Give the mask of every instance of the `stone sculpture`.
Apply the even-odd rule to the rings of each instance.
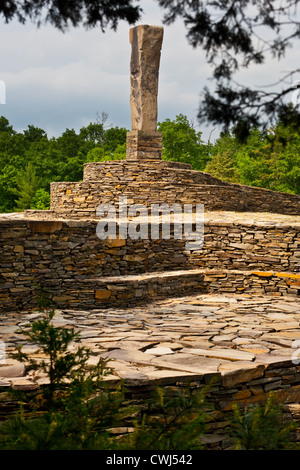
[[[142,159],[144,160],[161,159],[162,147],[162,138],[161,133],[156,131],[157,123],[157,106],[158,82],[160,59],[163,36],[163,27],[145,25],[141,25],[130,29],[130,42],[132,47],[130,67],[130,83],[131,87],[130,98],[131,113],[132,131],[127,133],[127,159]]]

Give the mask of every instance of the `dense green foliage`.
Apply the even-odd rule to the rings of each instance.
[[[232,422],[233,436],[235,437],[236,447],[237,450],[276,450],[292,448],[294,446],[290,444],[290,439],[291,433],[297,429],[295,421],[287,421],[282,419],[283,415],[282,413],[283,409],[280,405],[276,405],[275,397],[271,391],[265,406],[257,406],[251,405],[247,407],[242,411],[235,405],[234,408],[234,416]]]
[[[86,28],[99,27],[104,31],[109,27],[116,29],[120,20],[124,20],[133,25],[140,17],[141,7],[132,4],[132,0],[116,0],[112,3],[105,0],[78,0],[70,2],[53,0],[27,0],[22,2],[13,0],[4,2],[0,2],[0,14],[4,19],[6,23],[16,19],[23,24],[27,21],[32,21],[39,26],[44,23],[49,23],[55,27],[62,31],[66,31],[70,25],[76,27],[83,24]]]
[[[272,128],[263,131],[253,128],[247,138],[241,143],[235,132],[235,128],[231,133],[224,134],[216,141],[212,149],[212,159],[206,166],[205,171],[223,180],[253,186],[261,187],[277,191],[300,194],[300,137],[299,128],[295,126],[291,121],[282,119]]]
[[[77,134],[74,129],[68,129],[58,138],[48,138],[44,130],[31,125],[22,133],[16,132],[5,117],[0,117],[0,212],[22,211],[27,208],[42,209],[49,209],[50,197],[50,182],[55,181],[78,181],[82,179],[83,163],[90,161],[96,161],[111,160],[125,157],[126,129],[116,127],[107,129],[100,123],[90,123],[87,127],[82,127]]]
[[[56,181],[82,181],[83,164],[87,162],[122,159],[126,158],[126,129],[117,127],[105,128],[104,123],[96,122],[83,127],[77,132],[73,129],[67,129],[57,138],[49,138],[44,130],[31,125],[22,132],[16,132],[4,116],[0,118],[0,212],[21,211],[25,209],[48,209],[50,204],[50,183]],[[292,112],[283,118],[272,128],[262,131],[252,127],[248,136],[241,142],[237,128],[233,128],[230,133],[222,133],[214,143],[202,141],[202,132],[197,131],[184,115],[180,114],[173,121],[168,119],[158,124],[158,129],[163,135],[163,159],[191,164],[194,170],[204,171],[226,181],[262,187],[274,190],[300,194],[300,140],[299,127],[294,124]]]
[[[203,170],[207,161],[210,159],[209,151],[210,147],[202,141],[202,133],[196,131],[192,123],[189,122],[186,116],[179,114],[174,121],[167,119],[163,122],[158,124],[158,131],[162,132],[163,140],[163,153],[162,157],[164,160],[175,161],[191,164],[194,169]]]

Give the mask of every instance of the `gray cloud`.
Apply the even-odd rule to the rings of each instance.
[[[21,131],[31,124],[41,127],[51,136],[58,136],[68,127],[76,130],[96,119],[96,113],[104,111],[109,114],[109,123],[130,129],[129,82],[129,63],[130,59],[129,26],[120,22],[117,32],[109,31],[102,33],[99,29],[95,30],[71,29],[64,34],[49,25],[37,29],[33,24],[22,25],[14,22],[7,25],[3,24],[0,33],[0,51],[1,65],[0,80],[5,80],[7,91],[6,105],[0,105],[0,114],[7,117],[16,130]],[[206,62],[203,51],[191,48],[186,39],[184,25],[179,20],[173,25],[165,27],[165,32],[161,60],[158,107],[160,122],[166,118],[174,119],[177,114],[183,113],[195,122],[198,109],[201,89],[208,84],[211,71]],[[259,84],[274,81],[288,65],[270,62],[264,70],[260,67],[242,72],[240,76],[244,80]],[[142,5],[145,12],[142,23],[161,25],[163,13],[153,0],[143,0]],[[211,129],[197,128],[203,131],[203,137],[207,138]],[[291,65],[295,65],[295,54],[291,54]]]

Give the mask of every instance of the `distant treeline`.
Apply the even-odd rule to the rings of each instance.
[[[99,120],[81,128],[79,132],[68,129],[58,138],[49,138],[44,130],[31,125],[21,133],[14,130],[7,119],[2,116],[0,122],[0,212],[22,211],[27,208],[38,209],[48,209],[50,204],[50,181],[82,181],[84,163],[94,161],[116,160],[126,158],[126,137],[127,129],[111,126],[106,128],[105,123],[106,119]],[[183,162],[191,164],[193,169],[206,172],[226,181],[262,187],[273,190],[300,194],[300,137],[299,130],[293,123],[292,116],[277,122],[275,126],[266,130],[250,129],[249,135],[241,141],[237,129],[233,128],[230,132],[221,134],[213,143],[202,141],[202,133],[198,132],[186,116],[179,114],[174,121],[168,119],[158,124],[158,129],[163,135],[163,159]]]

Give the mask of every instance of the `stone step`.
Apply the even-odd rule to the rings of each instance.
[[[147,273],[145,274],[118,276],[110,276],[99,278],[80,280],[82,281],[64,280],[58,288],[54,290],[52,297],[54,304],[60,307],[83,308],[86,304],[90,308],[125,307],[148,303],[152,301],[172,297],[182,296],[188,293],[204,293],[207,289],[205,283],[203,270],[199,269],[195,270],[189,270]]]
[[[80,283],[79,297],[89,300],[91,293],[93,305],[108,307],[113,306],[129,306],[133,304],[147,303],[155,300],[201,293],[243,293],[272,294],[278,296],[285,295],[300,296],[300,274],[260,271],[218,270],[193,269],[162,272],[158,272],[134,275],[105,277],[85,280]],[[65,292],[71,297],[77,294],[77,288],[74,292],[74,282],[65,281]],[[52,297],[55,302],[56,297]]]
[[[180,182],[180,185],[191,182],[201,184],[211,184],[226,185],[230,184],[201,171],[193,170],[191,165],[185,163],[162,160],[151,161],[139,160],[114,160],[116,161],[96,162],[91,162],[84,164],[83,177],[83,181],[92,180],[100,180],[104,182],[108,180],[116,182],[124,182],[127,184],[136,181],[153,181],[157,182],[157,175],[159,175],[159,181],[169,182],[174,181]]]
[[[166,204],[170,206],[174,204],[203,204],[206,211],[220,210],[229,211],[275,212],[292,215],[300,215],[300,195],[281,193],[265,189],[234,184],[215,184],[173,181],[164,181],[154,178],[150,181],[117,182],[108,178],[103,180],[89,180],[78,182],[51,182],[51,209],[55,211],[68,211],[72,214],[77,213],[77,217],[86,216],[85,209],[94,209],[96,216],[96,209],[101,204],[113,204],[117,212],[120,198],[126,196],[129,204],[142,204],[148,208],[153,204]]]
[[[42,287],[48,294],[49,298],[57,308],[70,308],[74,309],[95,308],[121,308],[144,304],[163,299],[203,294],[253,294],[281,296],[292,296],[299,299],[300,291],[300,274],[281,272],[222,270],[193,269],[162,272],[155,272],[143,274],[122,276],[111,276],[78,280],[70,279],[44,280]],[[14,290],[13,296],[2,297],[2,306],[3,310],[12,309],[23,310],[27,308],[34,308],[37,304],[38,289],[33,287]]]

